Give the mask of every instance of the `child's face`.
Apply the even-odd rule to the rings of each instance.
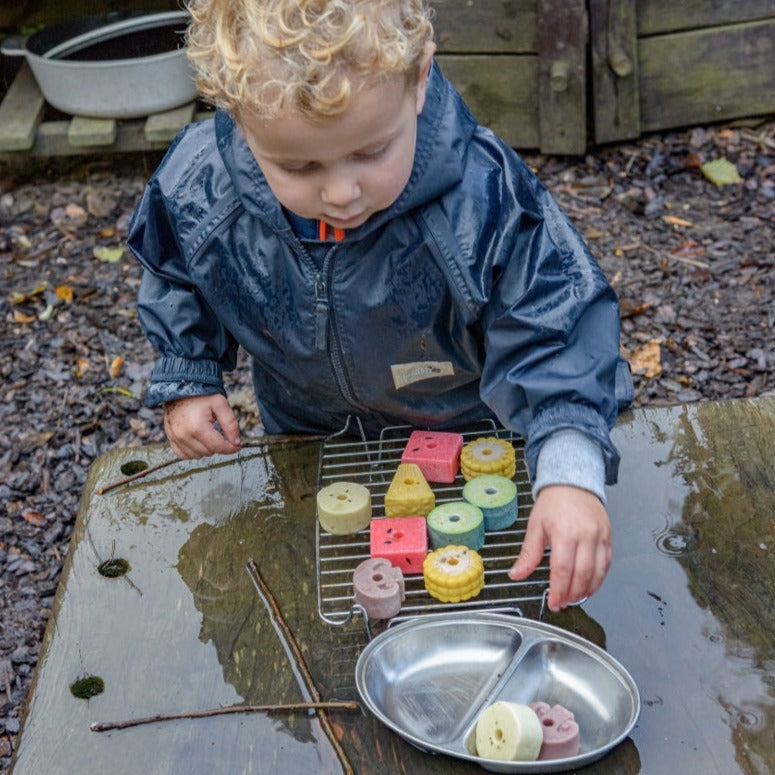
[[[357,91],[349,108],[340,115],[314,122],[291,110],[285,110],[268,120],[249,115],[240,115],[240,126],[253,153],[274,194],[283,206],[299,216],[325,221],[332,226],[347,229],[361,225],[373,214],[390,206],[402,192],[409,178],[413,164],[418,116],[424,104],[429,58],[416,86],[412,87],[401,75],[374,86]]]

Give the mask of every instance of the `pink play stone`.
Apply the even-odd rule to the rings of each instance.
[[[552,706],[544,702],[535,702],[528,705],[536,712],[542,725],[543,735],[543,740],[538,759],[543,760],[550,760],[571,757],[577,755],[580,749],[580,737],[579,728],[573,713],[557,703]]]
[[[389,561],[382,558],[371,558],[361,562],[355,569],[353,577],[354,601],[362,606],[370,618],[385,619],[393,617],[400,611],[401,605],[405,597],[405,585],[402,571],[398,568],[391,565]]]
[[[376,518],[371,520],[370,533],[371,556],[375,558],[384,558],[407,574],[421,574],[423,570],[422,565],[428,551],[427,523],[425,517],[419,516]]]
[[[443,483],[453,483],[459,469],[460,454],[464,442],[463,437],[460,433],[415,430],[411,434],[402,455],[401,462],[417,464],[427,481]]]

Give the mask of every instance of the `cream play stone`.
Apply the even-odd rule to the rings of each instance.
[[[319,521],[322,528],[329,533],[340,535],[355,533],[369,526],[372,514],[370,491],[365,486],[352,482],[342,481],[333,483],[321,489],[317,495],[317,508]]]
[[[534,761],[538,758],[543,740],[543,729],[537,714],[528,705],[504,701],[498,701],[484,709],[477,720],[475,737],[477,755],[485,758],[506,761]]]

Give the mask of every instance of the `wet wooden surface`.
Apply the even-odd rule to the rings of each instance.
[[[302,699],[294,671],[247,571],[248,560],[255,559],[300,647],[323,699],[357,699],[352,668],[366,638],[362,622],[341,629],[322,622],[317,611],[314,524],[319,444],[293,443],[205,462],[178,463],[101,496],[97,489],[122,477],[122,468],[138,460],[152,465],[170,455],[164,447],[116,450],[93,463],[19,740],[13,773],[207,773],[344,772],[343,765],[316,718],[300,714],[251,714],[173,721],[102,733],[90,731],[90,723],[229,705],[296,702]],[[581,606],[544,618],[600,645],[625,666],[638,684],[642,703],[640,718],[628,739],[584,773],[759,773],[775,770],[775,622],[772,591],[775,581],[775,398],[638,410],[621,417],[614,435],[623,457],[619,486],[609,489],[609,507],[615,527],[614,563],[601,591]],[[416,750],[367,712],[360,712],[329,714],[355,772],[436,773],[479,772],[477,765]],[[88,700],[74,698],[69,685],[89,674],[103,678],[106,691]],[[97,569],[110,558],[129,562],[128,575],[107,579]]]

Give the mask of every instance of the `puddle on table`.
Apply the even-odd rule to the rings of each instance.
[[[14,775],[61,771],[244,773],[281,771],[292,760],[299,770],[339,772],[341,764],[316,719],[296,714],[251,714],[169,722],[106,733],[90,732],[89,723],[243,703],[282,703],[302,700],[294,671],[245,568],[254,558],[299,642],[324,698],[353,698],[352,670],[364,633],[325,625],[317,615],[314,533],[317,444],[275,447],[270,454],[248,450],[215,463],[183,462],[100,496],[96,488],[122,477],[121,466],[141,458],[150,466],[167,457],[165,447],[116,451],[95,462],[90,473],[19,743]],[[775,580],[775,482],[766,464],[775,457],[772,424],[752,421],[752,412],[744,401],[723,411],[716,405],[638,411],[619,420],[614,439],[624,454],[619,485],[609,489],[609,508],[615,527],[614,563],[602,590],[582,605],[544,618],[605,648],[631,672],[641,692],[641,716],[630,738],[588,770],[598,773],[761,772],[775,769],[775,620],[772,597]],[[471,765],[417,751],[373,719],[359,714],[334,716],[346,750],[363,771],[470,772]],[[91,674],[104,680],[104,692],[87,700],[74,698],[69,684]],[[128,564],[125,574],[107,578],[97,571],[101,563],[120,558]],[[738,430],[730,439],[728,422]]]

